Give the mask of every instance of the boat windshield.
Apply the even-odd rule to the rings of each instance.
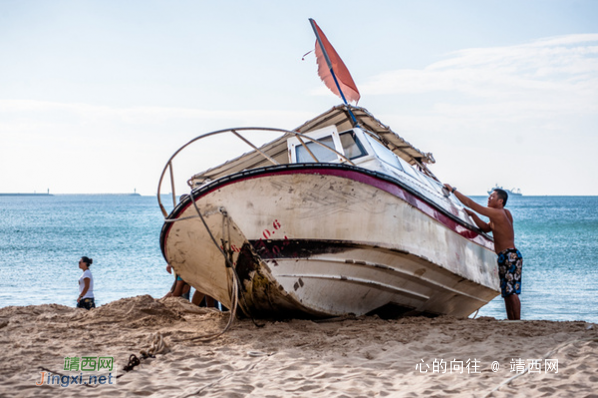
[[[345,155],[348,159],[353,160],[367,155],[367,151],[365,149],[363,145],[353,130],[340,134],[340,138]]]
[[[371,137],[366,136],[371,145],[379,159],[380,159],[389,165],[394,167],[403,172],[403,167],[398,158],[393,152],[380,143],[375,139]]]
[[[330,151],[320,145],[313,142],[305,143],[309,149],[318,160],[320,162],[330,162],[338,160],[338,156],[332,151]],[[310,163],[315,161],[303,145],[298,145],[295,147],[296,151],[296,155],[297,163]],[[317,141],[323,144],[332,149],[336,149],[333,140],[332,136],[327,136],[319,139]]]

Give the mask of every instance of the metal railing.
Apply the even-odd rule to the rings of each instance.
[[[320,142],[316,139],[295,131],[275,128],[257,127],[242,127],[240,128],[232,128],[214,131],[199,136],[194,138],[182,146],[170,157],[161,174],[158,185],[157,196],[158,203],[166,220],[169,215],[162,203],[161,196],[162,185],[167,172],[169,173],[171,182],[171,191],[174,208],[177,205],[176,200],[175,181],[173,168],[172,164],[174,159],[186,148],[192,144],[204,138],[221,134],[231,133],[247,144],[263,157],[275,165],[281,164],[264,152],[240,134],[239,131],[245,131],[278,132],[295,136],[301,143],[317,164],[319,161],[305,143],[303,139],[313,142],[336,154],[345,161],[354,166],[356,165],[343,154],[332,148]]]

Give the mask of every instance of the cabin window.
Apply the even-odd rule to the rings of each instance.
[[[332,162],[338,160],[338,155],[334,152],[323,147],[313,142],[306,142],[306,144],[309,149],[318,160],[320,162]],[[315,161],[306,149],[305,149],[303,145],[298,145],[295,147],[296,151],[296,155],[297,163],[310,163]],[[316,140],[319,142],[334,150],[336,150],[332,136],[327,136]],[[304,139],[304,142],[309,140]]]
[[[431,177],[427,175],[422,173],[423,177],[424,176],[423,180],[424,180],[434,189],[439,192],[442,192],[443,185],[438,181]]]
[[[398,169],[399,170],[403,171],[403,168],[398,158],[394,153],[379,142],[375,139],[371,137],[367,137],[378,158],[390,165]]]
[[[365,149],[357,136],[353,130],[340,134],[340,138],[344,152],[346,157],[351,160],[359,158],[367,155],[367,151]]]
[[[399,159],[401,163],[402,163],[404,167],[403,168],[406,173],[412,177],[417,180],[420,180],[418,173],[409,163],[402,159]]]

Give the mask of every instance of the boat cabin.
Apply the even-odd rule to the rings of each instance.
[[[189,185],[194,188],[227,175],[246,170],[275,165],[318,162],[335,163],[344,163],[400,177],[408,176],[428,188],[438,192],[440,184],[426,165],[436,162],[431,153],[425,153],[414,147],[376,119],[364,108],[350,107],[357,120],[357,128],[349,115],[347,106],[340,105],[307,122],[279,138],[237,158],[218,166],[195,175],[189,181]]]
[[[293,130],[266,128],[233,128],[205,134],[194,139],[177,151],[173,156],[162,173],[160,184],[174,156],[186,146],[202,138],[217,134],[231,133],[252,147],[253,150],[217,166],[194,175],[186,182],[193,189],[199,188],[216,180],[248,171],[272,166],[279,167],[293,164],[328,163],[350,166],[365,169],[383,179],[392,179],[405,190],[444,211],[460,223],[469,227],[473,223],[458,200],[447,192],[441,183],[426,165],[436,163],[432,154],[423,152],[413,146],[373,116],[364,108],[343,105],[339,105],[305,123]],[[258,148],[245,137],[256,131],[281,132],[280,137]],[[173,188],[173,203],[176,207],[176,199]],[[166,214],[161,202],[162,211]]]

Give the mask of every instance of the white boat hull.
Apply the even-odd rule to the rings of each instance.
[[[218,245],[230,248],[235,268],[242,282],[241,307],[248,316],[304,316],[323,317],[350,314],[360,315],[385,310],[395,313],[451,314],[457,316],[467,316],[498,295],[498,277],[492,241],[485,236],[460,224],[439,209],[390,179],[348,166],[323,167],[295,165],[287,168],[271,168],[232,177],[195,191],[192,198],[182,202],[169,217],[181,220],[165,224],[162,234],[162,247],[165,258],[183,279],[199,290],[230,306],[232,270],[226,267],[224,257],[197,216],[199,209]]]

